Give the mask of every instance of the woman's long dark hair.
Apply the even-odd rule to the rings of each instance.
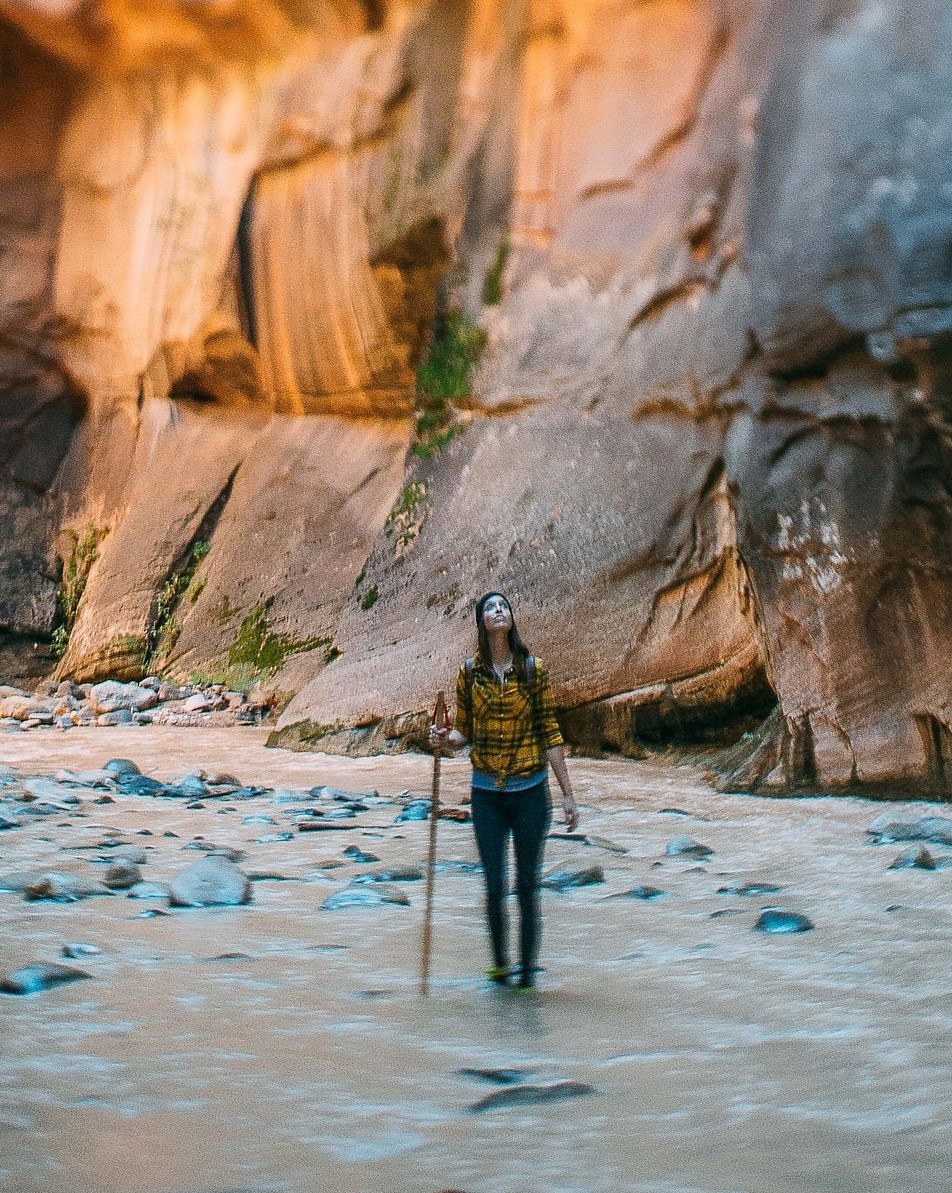
[[[477,655],[478,660],[490,673],[493,667],[489,643],[489,637],[484,623],[483,612],[486,602],[493,596],[502,597],[506,602],[512,618],[512,624],[507,636],[508,644],[512,657],[514,673],[522,683],[527,683],[526,659],[531,655],[518,633],[510,599],[503,593],[493,591],[485,594],[476,602],[475,608],[478,638]]]

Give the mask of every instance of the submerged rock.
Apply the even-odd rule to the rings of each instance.
[[[362,886],[351,886],[333,893],[321,905],[321,910],[334,910],[350,907],[371,907],[392,904],[409,906],[409,900],[406,894],[398,888],[381,884],[369,884]]]
[[[590,1095],[596,1092],[593,1086],[586,1083],[574,1081],[561,1081],[544,1085],[517,1085],[491,1093],[470,1107],[471,1112],[476,1113],[513,1106],[523,1106]]]
[[[75,902],[90,897],[100,895],[111,895],[115,893],[102,883],[86,879],[78,875],[51,871],[30,877],[23,890],[24,900],[31,901]]]
[[[887,869],[894,870],[909,868],[915,868],[932,871],[937,868],[936,860],[925,846],[917,846],[913,845],[895,858]]]
[[[415,866],[396,866],[363,873],[353,879],[353,884],[364,884],[414,881],[422,880],[424,876],[422,869]]]
[[[16,970],[0,980],[0,991],[10,994],[21,995],[36,993],[57,985],[85,979],[91,979],[92,975],[79,969],[55,963],[39,963]]]
[[[952,819],[940,816],[924,816],[915,821],[901,821],[892,819],[888,813],[873,821],[867,831],[874,844],[886,844],[910,841],[927,841],[938,844],[952,845]]]
[[[626,891],[616,893],[607,897],[612,899],[623,898],[631,898],[644,901],[651,901],[662,898],[670,897],[670,893],[655,887],[648,885],[640,885],[632,888]]]
[[[100,955],[102,951],[99,946],[93,944],[80,942],[71,942],[64,945],[61,951],[64,957],[73,959],[82,957],[95,956]]]
[[[142,774],[131,772],[124,772],[119,775],[118,780],[120,790],[123,794],[146,797],[156,797],[162,795],[165,790],[165,784]]]
[[[561,891],[605,882],[603,867],[597,866],[575,869],[562,869],[549,872],[541,880],[540,884],[543,888]]]
[[[732,883],[718,888],[716,893],[740,896],[761,896],[780,892],[782,888],[776,884],[765,882],[760,883]]]
[[[456,1071],[458,1075],[507,1086],[515,1085],[524,1080],[529,1074],[524,1070],[509,1068],[463,1068]]]
[[[343,851],[344,855],[350,857],[355,863],[367,864],[377,862],[380,860],[378,856],[371,853],[362,851],[358,845],[349,845]]]
[[[169,888],[167,884],[148,881],[143,881],[131,886],[127,891],[127,897],[134,899],[167,899],[169,894]]]
[[[714,850],[689,836],[681,836],[675,838],[668,843],[665,851],[668,856],[681,856],[699,859],[713,855]]]
[[[246,904],[252,900],[252,885],[247,875],[225,857],[214,855],[203,859],[178,874],[169,885],[169,905],[175,907],[233,906]]]
[[[414,821],[424,821],[428,819],[430,814],[430,801],[426,798],[413,801],[406,805],[403,809],[394,819],[394,824]]]
[[[318,800],[325,799],[343,803],[360,803],[368,799],[375,799],[378,795],[378,791],[356,793],[350,792],[328,785],[319,785],[309,789],[309,795],[313,798]]]
[[[801,933],[814,929],[814,923],[803,914],[777,909],[769,909],[762,912],[754,926],[756,930],[771,934]]]

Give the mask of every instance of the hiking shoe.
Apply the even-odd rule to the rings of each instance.
[[[486,977],[492,982],[498,985],[507,986],[509,982],[510,971],[508,966],[493,966],[486,970]]]
[[[534,994],[536,990],[534,983],[527,983],[520,981],[514,985],[513,989],[516,994],[522,996],[530,996]]]

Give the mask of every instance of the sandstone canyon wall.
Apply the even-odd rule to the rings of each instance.
[[[472,647],[471,599],[490,586],[512,592],[524,636],[552,666],[567,734],[583,747],[635,753],[643,740],[779,707],[722,762],[727,785],[778,790],[949,790],[949,374],[952,284],[952,20],[944,3],[889,0],[443,0],[55,5],[2,0],[0,181],[2,368],[0,407],[0,621],[8,646],[69,635],[58,672],[81,679],[161,672],[270,686],[285,704],[275,740],[307,747],[379,750],[413,738],[433,695]],[[465,395],[441,413],[441,434],[423,443],[415,370],[428,351],[465,333],[482,350]],[[65,624],[59,568],[91,564],[76,615]]]

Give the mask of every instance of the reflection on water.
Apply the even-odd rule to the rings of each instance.
[[[888,871],[889,848],[867,846],[865,829],[880,809],[857,800],[774,802],[714,795],[694,770],[576,760],[573,767],[588,831],[615,847],[552,840],[547,861],[561,867],[603,865],[605,884],[543,895],[545,930],[540,994],[527,1000],[479,980],[486,961],[479,878],[462,865],[442,867],[437,879],[433,981],[429,999],[416,994],[422,884],[404,883],[411,905],[319,911],[322,900],[361,871],[345,848],[372,843],[382,866],[420,865],[426,850],[427,823],[392,824],[395,805],[375,806],[343,831],[257,845],[247,815],[270,815],[282,825],[288,808],[268,798],[191,810],[168,801],[128,798],[0,835],[0,869],[61,867],[99,875],[93,845],[112,829],[149,848],[144,877],[165,882],[198,855],[182,848],[197,836],[246,850],[245,868],[279,873],[290,881],[257,881],[247,908],[175,911],[157,920],[135,918],[142,906],[120,894],[71,904],[25,904],[20,895],[0,892],[0,970],[57,957],[66,940],[96,943],[103,952],[74,961],[94,979],[24,998],[0,997],[0,1188],[6,1193],[316,1193],[599,1191],[735,1193],[888,1193],[947,1190],[952,1110],[952,1018],[946,993],[952,950],[948,871]],[[318,782],[392,795],[427,791],[428,761],[416,756],[356,761],[265,751],[256,731],[139,730],[18,736],[1,742],[8,762],[38,771],[99,766],[111,756],[132,757],[148,772],[168,779],[199,767],[233,770],[244,782],[304,789]],[[592,1084],[595,1097],[469,1112],[493,1087],[465,1070],[519,1069],[533,1086],[567,1080]],[[818,928],[805,936],[769,939],[751,930],[765,900],[717,893],[729,881],[773,882],[782,889],[768,899],[810,914]],[[442,861],[474,861],[470,827],[448,822],[438,828]],[[665,845],[683,826],[716,851],[702,866],[664,855]],[[446,796],[459,801],[466,791],[466,764],[444,762]],[[605,898],[639,884],[663,887],[672,897],[655,901]],[[689,822],[658,813],[673,804],[705,818]],[[922,813],[899,804],[897,818]]]

